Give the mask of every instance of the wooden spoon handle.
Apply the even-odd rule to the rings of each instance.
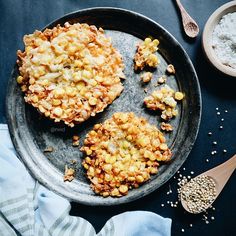
[[[221,191],[234,171],[236,167],[236,153],[234,156],[229,159],[229,160],[218,166],[204,173],[206,175],[212,176],[216,181],[218,185],[217,194],[218,195]]]
[[[190,20],[194,22],[195,22],[192,18],[187,12],[181,3],[180,0],[176,0],[176,2],[180,10],[181,15],[183,23],[184,26],[188,24]]]

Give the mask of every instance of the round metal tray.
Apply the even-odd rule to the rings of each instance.
[[[185,161],[195,141],[199,126],[201,114],[201,97],[198,79],[192,63],[186,53],[174,37],[158,24],[144,16],[127,10],[112,8],[91,8],[69,14],[49,24],[44,28],[50,28],[66,22],[74,23],[78,22],[92,24],[104,28],[107,35],[111,37],[113,45],[119,50],[124,59],[126,80],[123,82],[124,90],[120,97],[115,100],[105,111],[91,118],[87,121],[73,128],[67,127],[61,123],[57,124],[43,117],[32,107],[24,102],[23,94],[16,82],[16,77],[18,73],[17,65],[13,70],[8,86],[7,98],[7,119],[13,143],[20,157],[37,180],[50,189],[71,200],[90,205],[114,205],[129,202],[142,197],[157,189],[173,176]],[[173,133],[165,135],[173,153],[173,159],[169,164],[161,166],[157,175],[152,176],[152,178],[137,189],[130,190],[128,195],[120,198],[104,198],[95,194],[90,188],[90,184],[85,176],[85,172],[81,164],[83,156],[78,147],[72,147],[72,138],[74,134],[81,136],[81,145],[87,132],[92,129],[94,124],[102,122],[111,117],[114,112],[121,111],[133,111],[136,115],[146,117],[150,123],[159,126],[160,118],[157,113],[148,111],[143,105],[143,100],[146,95],[144,88],[148,88],[148,93],[154,90],[157,78],[165,73],[166,67],[170,63],[174,64],[176,71],[175,76],[168,76],[167,84],[176,89],[184,92],[185,98],[178,106],[180,113],[178,117],[170,121],[175,128]],[[136,44],[148,36],[159,39],[160,43],[158,54],[161,61],[160,65],[154,72],[154,79],[147,85],[143,86],[140,80],[140,74],[135,73],[133,67],[133,59],[136,49]],[[76,169],[76,178],[71,182],[63,182],[64,167],[73,159],[77,160]],[[49,153],[42,152],[48,146],[53,146],[56,151]]]

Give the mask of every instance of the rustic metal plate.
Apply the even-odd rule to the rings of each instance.
[[[59,24],[64,24],[67,20],[71,23],[78,22],[92,24],[105,29],[107,35],[111,37],[113,44],[122,54],[125,64],[125,74],[127,79],[123,82],[124,86],[124,91],[104,112],[73,128],[69,128],[62,124],[57,124],[43,117],[32,107],[24,102],[23,95],[16,82],[17,68],[16,66],[9,81],[7,97],[7,117],[11,136],[15,147],[20,157],[37,180],[50,189],[71,200],[90,205],[114,205],[129,202],[142,197],[157,189],[173,176],[185,161],[195,141],[199,126],[201,114],[201,98],[199,84],[195,70],[187,54],[173,36],[157,23],[139,14],[127,10],[111,8],[91,8],[69,14],[57,20],[45,27],[50,28]],[[78,147],[72,147],[72,134],[80,135],[82,144],[86,133],[91,130],[94,124],[102,122],[111,117],[114,112],[121,111],[131,111],[140,116],[146,117],[150,123],[158,126],[160,122],[159,116],[154,112],[147,111],[143,105],[143,99],[146,95],[144,91],[145,86],[149,92],[154,91],[157,78],[165,73],[166,67],[169,63],[174,64],[177,72],[175,76],[168,76],[167,84],[176,89],[185,92],[185,98],[179,106],[180,115],[171,122],[175,129],[173,133],[165,135],[173,152],[173,159],[171,163],[161,166],[158,174],[153,177],[139,188],[131,190],[128,195],[121,198],[104,198],[94,194],[90,187],[81,163],[83,156]],[[136,48],[136,43],[148,36],[160,39],[158,55],[161,61],[160,65],[154,72],[154,79],[147,85],[143,86],[140,80],[140,74],[134,73],[133,66],[133,59]],[[63,176],[65,164],[69,164],[72,159],[77,160],[76,168],[77,172],[75,181],[70,182],[63,182]],[[42,152],[48,146],[53,146],[56,151],[49,153]]]

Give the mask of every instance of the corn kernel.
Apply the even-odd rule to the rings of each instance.
[[[153,42],[154,46],[158,46],[159,44],[159,40],[158,39],[154,39]]]
[[[47,111],[43,114],[47,117],[49,117],[51,113],[49,112],[51,111]]]
[[[55,106],[57,106],[61,104],[61,100],[57,99],[53,99],[52,101],[52,105]]]
[[[97,101],[97,99],[93,97],[92,96],[89,100],[89,104],[92,106],[96,105]]]
[[[82,76],[85,78],[90,79],[92,77],[92,73],[90,71],[86,70],[85,70],[82,72]]]
[[[17,83],[20,84],[23,82],[23,77],[22,76],[18,76],[17,79]]]
[[[63,110],[59,107],[55,107],[57,108],[54,108],[53,113],[54,114],[58,117],[59,117],[63,114]]]
[[[152,41],[151,38],[145,38],[144,43],[145,41],[145,45],[149,45]]]
[[[137,140],[137,144],[141,146],[142,147],[144,147],[149,144],[149,140],[148,137],[143,136],[143,137],[138,138]]]
[[[28,86],[25,85],[21,86],[22,93],[23,92],[27,91],[27,87]]]
[[[111,196],[119,196],[120,194],[118,189],[116,188],[111,191]]]
[[[119,191],[123,194],[126,194],[128,192],[128,188],[127,185],[122,185],[119,187]]]
[[[184,94],[180,92],[176,92],[175,95],[175,99],[179,101],[183,99],[184,98]]]
[[[42,86],[47,86],[49,83],[50,82],[46,79],[45,79],[40,82]]]
[[[83,66],[83,62],[80,60],[75,60],[74,62],[74,66],[77,67],[82,67]]]
[[[54,97],[57,98],[63,98],[64,94],[65,94],[65,90],[62,88],[57,88],[52,92],[54,93]]]
[[[92,86],[96,86],[97,84],[96,79],[95,81],[94,79],[90,81],[90,85]]]
[[[144,182],[144,180],[143,176],[139,175],[137,177],[136,175],[136,180],[139,184],[140,183]]]
[[[75,88],[73,88],[67,87],[66,89],[66,93],[69,97],[73,97],[76,96],[77,92]]]
[[[37,103],[38,101],[38,97],[35,95],[34,95],[31,100],[32,100],[33,103]]]
[[[82,80],[81,72],[79,71],[73,74],[73,80],[74,82],[78,82]]]
[[[129,135],[125,138],[129,141],[131,141],[133,139],[131,135]]]
[[[167,144],[165,143],[161,143],[160,145],[160,149],[164,151],[168,149]]]
[[[46,111],[44,107],[41,105],[40,104],[38,108],[41,113],[44,113]]]

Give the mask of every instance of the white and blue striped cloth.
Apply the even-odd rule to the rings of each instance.
[[[32,178],[25,167],[17,157],[9,136],[7,125],[0,124],[0,236],[13,236],[17,235],[30,236],[90,236],[96,235],[101,236],[170,236],[171,232],[171,219],[165,218],[153,213],[142,211],[126,212],[113,217],[109,220],[97,235],[95,230],[89,222],[82,218],[69,215],[71,207],[68,201],[45,188]]]

